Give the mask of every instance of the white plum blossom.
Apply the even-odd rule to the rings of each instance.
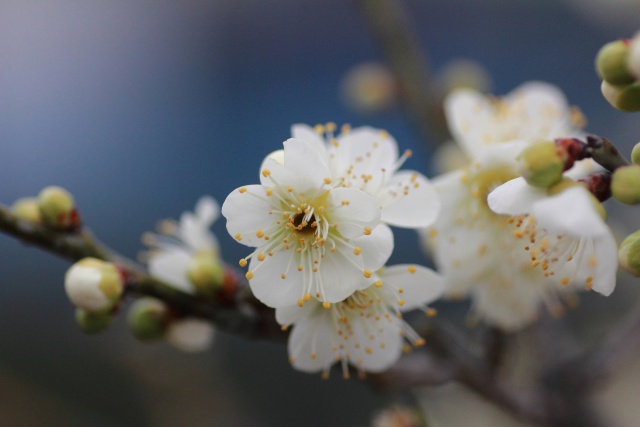
[[[487,196],[496,187],[518,176],[518,156],[524,148],[538,141],[580,134],[575,126],[581,117],[567,105],[565,98],[558,89],[548,84],[533,82],[523,85],[502,99],[491,99],[469,90],[456,91],[445,100],[445,108],[449,125],[454,137],[470,158],[469,167],[434,178],[433,183],[440,196],[442,209],[434,225],[422,231],[423,240],[434,256],[439,272],[444,275],[448,296],[453,297],[472,297],[473,316],[506,330],[517,330],[534,321],[541,305],[545,305],[552,313],[561,313],[564,288],[555,277],[545,277],[543,269],[533,267],[529,253],[524,251],[519,229],[506,217],[492,212],[487,205]]]
[[[401,312],[421,308],[431,315],[435,310],[427,308],[429,303],[440,297],[443,291],[442,277],[426,267],[410,265],[397,265],[383,268],[373,276],[375,283],[366,289],[357,291],[343,301],[325,308],[318,302],[309,303],[302,308],[295,306],[276,308],[276,318],[281,325],[293,327],[288,343],[290,361],[296,369],[307,372],[322,372],[326,378],[333,363],[341,362],[344,377],[349,377],[348,364],[352,364],[359,372],[381,372],[395,363],[402,353],[406,342],[419,346],[425,342],[402,318]]]
[[[148,266],[150,274],[187,293],[195,293],[197,288],[189,276],[190,267],[196,261],[208,261],[212,263],[219,263],[219,244],[217,238],[209,229],[219,216],[219,205],[214,199],[208,196],[204,196],[197,203],[194,212],[183,212],[179,222],[164,221],[161,226],[162,235],[146,234],[143,240],[151,247],[148,260]]]
[[[521,249],[527,251],[531,258],[532,265],[542,270],[547,277],[555,277],[563,286],[572,285],[592,289],[606,296],[612,292],[615,286],[617,265],[617,245],[614,237],[599,212],[602,207],[592,194],[583,186],[577,183],[556,194],[548,194],[547,190],[528,185],[523,178],[518,178],[505,183],[488,195],[488,204],[495,213],[510,215],[519,230],[516,235],[522,237]]]
[[[416,228],[425,227],[433,223],[438,213],[440,205],[437,195],[427,178],[418,172],[410,170],[400,170],[401,165],[411,156],[411,150],[406,150],[400,157],[397,143],[393,137],[385,131],[368,127],[360,127],[352,129],[343,125],[342,132],[334,137],[335,125],[330,123],[325,126],[318,125],[314,128],[302,124],[292,125],[292,134],[294,138],[306,141],[312,144],[317,152],[327,161],[331,174],[331,186],[336,187],[358,188],[375,198],[381,207],[381,222],[394,226],[406,228]]]
[[[244,267],[250,258],[249,270],[246,274],[254,295],[265,304],[271,307],[287,306],[296,303],[301,305],[313,298],[322,302],[325,306],[342,301],[356,291],[368,287],[372,282],[372,273],[382,267],[393,251],[393,236],[388,227],[378,227],[381,215],[378,201],[360,189],[334,186],[326,153],[311,142],[292,138],[284,142],[284,149],[279,160],[274,156],[267,157],[261,168],[261,184],[244,186],[233,191],[224,202],[221,213],[227,218],[227,230],[238,242],[256,249],[239,263]]]
[[[445,111],[450,130],[455,140],[473,160],[482,155],[486,148],[499,143],[522,141],[529,144],[542,140],[547,140],[559,137],[575,137],[583,134],[578,130],[584,126],[585,119],[578,109],[569,107],[564,94],[555,86],[541,82],[529,82],[520,86],[504,97],[500,98],[490,98],[470,89],[462,89],[452,92],[445,101]]]
[[[187,317],[181,319],[173,320],[169,325],[164,338],[171,345],[179,350],[189,353],[193,353],[202,352],[208,350],[211,346],[215,337],[215,328],[208,322],[201,319]]]

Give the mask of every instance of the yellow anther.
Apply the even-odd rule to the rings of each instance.
[[[281,325],[281,330],[284,331],[285,331],[289,328],[288,327],[287,325],[283,325],[282,327]]]
[[[297,271],[302,271],[303,270],[303,266],[302,265],[298,265],[297,269],[299,270]]]
[[[253,276],[253,272],[249,271],[245,274],[245,277],[249,280],[251,280],[252,279],[254,275]]]
[[[405,149],[404,155],[407,157],[411,157],[413,153],[412,154],[412,150],[407,149],[406,151]]]
[[[408,272],[412,274],[416,272],[417,270],[415,266],[409,266],[408,268]]]
[[[320,124],[318,124],[314,126],[314,129],[316,133],[320,134],[324,133],[324,126]]]
[[[332,180],[330,179],[332,178],[326,177],[324,179],[325,184],[331,184]]]
[[[262,171],[262,175],[265,177],[271,176],[270,175],[271,173],[269,169],[265,169]]]
[[[353,251],[353,252],[355,255],[359,255],[361,252],[361,248],[359,247],[355,247]]]
[[[333,132],[335,131],[337,127],[335,123],[333,122],[327,122],[325,125],[326,131],[329,132]]]
[[[532,266],[535,267],[539,265],[540,263],[540,261],[539,260],[535,260],[532,262]]]
[[[398,293],[403,293],[404,291],[404,289],[403,288],[399,288],[398,291]]]
[[[238,234],[234,234],[236,235],[234,236],[236,240],[240,241],[242,240],[242,236],[241,233],[236,233]]]
[[[304,305],[304,301],[301,299],[299,299],[297,303],[299,307],[303,307]]]
[[[312,353],[311,355],[311,359],[316,359],[317,355],[316,353]]]
[[[239,192],[241,193],[245,193],[247,191],[246,187],[241,187],[240,189],[239,187]]]
[[[289,186],[287,189],[287,190],[289,193],[293,192],[293,187]]]
[[[519,239],[523,238],[524,236],[524,232],[521,230],[514,230],[513,232],[513,236]]]
[[[372,276],[372,272],[369,270],[364,270],[363,272],[363,276],[366,278],[370,278]]]
[[[348,205],[349,205],[350,202],[347,200],[343,200],[341,203],[343,206]]]
[[[364,234],[366,235],[370,235],[372,231],[370,227],[364,227]]]
[[[263,261],[265,259],[265,255],[263,253],[259,253],[261,254],[258,254],[258,259],[259,261]]]
[[[383,284],[384,283],[380,280],[379,280],[375,282],[374,281],[374,285],[377,287],[381,287]]]
[[[427,308],[426,315],[429,317],[435,317],[437,314],[437,310],[433,308],[429,308],[428,310]]]
[[[414,342],[414,346],[417,347],[423,346],[425,344],[425,340],[423,338],[419,338]]]
[[[264,236],[264,232],[262,230],[258,230],[257,232],[256,230],[256,235],[258,238],[262,238]]]
[[[239,260],[239,264],[241,267],[245,267],[247,264],[247,260],[243,258]]]
[[[312,272],[318,272],[318,267],[316,267],[314,266],[312,270],[314,271]]]
[[[331,305],[329,302],[326,301],[322,303],[323,308],[328,309],[332,306]]]
[[[273,194],[273,190],[270,188],[269,187],[266,191],[266,195],[269,196],[271,196]]]
[[[399,301],[398,299],[398,304],[399,306],[403,306],[405,304],[405,300],[404,299],[400,299]]]
[[[569,278],[565,277],[561,279],[561,283],[564,287],[565,286],[569,284]]]

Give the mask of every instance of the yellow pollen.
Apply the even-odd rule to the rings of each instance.
[[[297,271],[302,271],[303,270],[303,266],[302,265],[298,265],[297,269],[299,270]]]
[[[321,296],[319,292],[318,292],[315,294],[316,298],[320,298],[320,296]]]
[[[291,193],[292,191],[293,193],[293,187],[289,186],[287,189],[287,191]]]
[[[364,227],[364,234],[366,235],[370,235],[372,231],[370,227]]]
[[[282,273],[281,276],[282,279],[286,279],[286,277],[287,277],[285,273]]]
[[[244,258],[239,260],[239,264],[241,267],[245,267],[247,264],[246,258],[245,260]]]
[[[424,338],[419,338],[414,342],[414,346],[417,347],[423,346],[425,343],[425,342]]]
[[[364,350],[369,354],[372,354],[372,349],[368,347]]]
[[[241,241],[242,239],[241,233],[237,233],[234,237],[237,239],[235,240]]]
[[[359,255],[361,252],[361,248],[359,247],[355,247],[353,251],[353,252],[355,255]]]
[[[536,260],[535,259],[532,263],[532,266],[535,267],[539,265],[540,263],[540,261]]]
[[[381,287],[383,284],[384,283],[380,280],[379,280],[375,282],[374,281],[374,285],[377,287]]]
[[[258,230],[257,232],[256,230],[256,235],[258,238],[262,238],[264,236],[264,232],[262,230]]]
[[[569,284],[569,279],[565,277],[561,279],[561,284],[565,286]]]
[[[295,357],[291,356],[289,359],[290,363],[292,363],[292,365],[295,361],[296,360]]]
[[[333,122],[327,122],[325,125],[326,131],[329,132],[333,132],[335,131],[337,127],[335,123]]]
[[[588,265],[591,267],[595,267],[597,264],[597,259],[594,257],[590,257],[588,261]]]
[[[323,308],[328,309],[332,306],[331,305],[329,302],[326,301],[322,303]]]
[[[403,293],[404,291],[404,289],[403,288],[399,288],[398,291],[399,293]]]
[[[407,149],[406,151],[405,149],[404,155],[407,157],[411,157],[413,153],[412,154],[412,150]]]
[[[348,205],[349,205],[350,202],[347,200],[343,200],[341,203],[343,206]]]
[[[263,261],[265,259],[265,255],[262,253],[261,252],[258,256],[258,260],[261,261]]]
[[[430,229],[428,232],[428,236],[431,238],[435,238],[438,234],[438,230],[436,229]]]
[[[281,325],[281,330],[284,331],[285,331],[289,328],[288,327],[287,325],[283,325],[282,327]]]
[[[253,277],[253,272],[249,271],[245,274],[245,277],[249,280],[251,280]]]
[[[405,304],[405,300],[404,299],[400,299],[399,301],[398,299],[398,304],[399,306],[403,306]]]
[[[273,190],[270,188],[269,187],[266,191],[266,195],[269,196],[271,196],[273,194]]]
[[[524,236],[524,232],[520,230],[514,230],[513,232],[513,236],[519,239],[523,238]]]
[[[240,189],[239,187],[239,192],[241,193],[245,193],[247,191],[246,187],[241,187]]]
[[[299,307],[303,307],[304,305],[304,301],[301,299],[299,299],[297,303]]]
[[[332,180],[330,179],[332,178],[326,177],[324,179],[325,184],[331,184]]]
[[[417,270],[415,266],[411,266],[409,267],[408,268],[408,272],[412,274],[416,272]]]
[[[316,353],[312,353],[311,356],[312,359],[316,359],[317,356]]]
[[[313,267],[313,272],[318,272],[318,267],[313,266],[315,267]]]
[[[370,278],[372,274],[373,273],[369,270],[364,270],[363,272],[363,276],[366,278]]]
[[[429,308],[426,312],[426,315],[429,317],[435,317],[437,314],[437,310],[433,308]]]
[[[262,171],[262,175],[265,177],[271,176],[270,175],[271,173],[269,169],[265,169]]]

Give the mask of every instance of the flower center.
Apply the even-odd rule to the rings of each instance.
[[[293,225],[299,234],[310,235],[314,234],[317,226],[317,223],[314,215],[313,214],[307,219],[304,218],[307,216],[304,212],[302,213],[297,213],[293,218]]]

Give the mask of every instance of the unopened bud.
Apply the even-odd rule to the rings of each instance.
[[[73,265],[67,272],[65,278],[65,290],[72,303],[77,307],[92,313],[103,312],[109,311],[119,300],[123,292],[123,284],[120,273],[114,264],[106,262],[93,258],[84,258]]]
[[[76,309],[75,318],[78,325],[82,331],[88,334],[95,334],[101,332],[109,327],[112,322],[114,316],[109,312],[103,312],[93,313],[80,309]]]
[[[634,147],[631,154],[631,159],[634,164],[639,165],[640,165],[640,142],[634,146]]]
[[[212,252],[198,252],[191,260],[187,268],[187,274],[190,281],[198,294],[206,296],[212,296],[222,289],[224,278],[224,266],[218,257]]]
[[[624,239],[619,248],[618,253],[618,259],[621,267],[630,273],[636,276],[640,276],[640,231],[637,231]]]
[[[615,86],[611,85],[605,81],[603,81],[601,87],[602,94],[612,106],[620,110],[628,112],[640,111],[640,82],[624,86]]]
[[[128,316],[128,324],[131,331],[136,338],[142,341],[147,341],[159,339],[165,335],[168,325],[168,315],[166,306],[160,301],[153,298],[140,298],[134,302],[130,308]]]
[[[636,204],[640,204],[640,165],[634,165],[619,167],[614,171],[611,184],[611,191],[614,198],[622,203],[635,205]]]
[[[607,44],[601,48],[596,57],[596,69],[600,78],[612,85],[626,85],[635,82],[635,77],[631,72],[628,66],[629,52],[629,41],[618,40]]]
[[[213,341],[215,331],[211,324],[203,320],[192,318],[184,318],[171,323],[165,337],[168,343],[180,350],[191,353],[200,352],[209,349]]]
[[[18,218],[38,223],[41,222],[41,216],[38,202],[36,198],[20,198],[11,206],[11,210]]]
[[[545,188],[551,187],[561,181],[564,168],[564,162],[558,151],[556,144],[550,141],[542,141],[529,146],[522,151],[519,156],[521,174],[529,184],[536,187]]]
[[[79,225],[79,219],[72,195],[63,188],[56,186],[50,186],[43,189],[38,196],[38,203],[43,222],[48,226],[52,228],[66,230],[77,228]]]

